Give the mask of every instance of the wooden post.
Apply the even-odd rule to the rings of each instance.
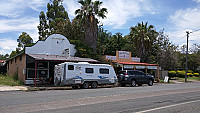
[[[157,78],[158,80],[157,81],[159,82],[159,66],[157,66]]]
[[[36,86],[36,82],[37,70],[37,61],[35,61],[35,88]]]

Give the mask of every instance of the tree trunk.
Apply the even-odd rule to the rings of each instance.
[[[92,48],[94,53],[96,53],[96,46],[98,34],[98,28],[97,24],[98,20],[97,19],[96,20],[94,16],[90,16],[88,20],[87,19],[84,25],[85,35],[85,39],[83,41]]]

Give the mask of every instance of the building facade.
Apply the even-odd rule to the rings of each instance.
[[[89,62],[96,63],[100,61],[98,61],[93,59],[76,57],[74,56],[76,52],[76,51],[74,47],[76,46],[72,44],[71,45],[68,39],[62,35],[58,34],[53,34],[48,37],[45,41],[38,41],[34,46],[25,48],[25,52],[17,56],[12,58],[7,61],[7,72],[9,75],[18,76],[19,80],[23,81],[26,84],[53,84],[54,74],[54,66],[61,63],[66,62]]]

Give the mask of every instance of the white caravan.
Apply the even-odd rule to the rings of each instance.
[[[78,88],[79,85],[82,88],[89,88],[90,85],[92,88],[96,88],[98,85],[102,85],[113,84],[117,83],[117,77],[113,67],[111,65],[105,64],[91,64],[84,62],[75,63],[71,62],[64,62],[66,63],[62,63],[55,66],[54,75],[54,84],[57,86],[71,85],[74,88]]]

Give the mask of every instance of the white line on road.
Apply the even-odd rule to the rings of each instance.
[[[200,100],[194,100],[196,101],[191,101],[177,104],[166,106],[161,107],[147,110],[136,112],[134,113],[142,113],[154,111],[166,108],[177,106],[187,104],[196,102],[200,101]]]

